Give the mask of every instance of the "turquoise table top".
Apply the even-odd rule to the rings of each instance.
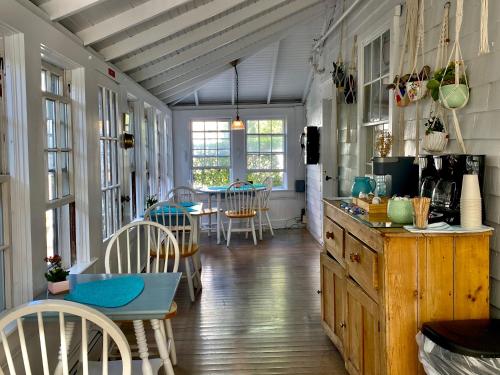
[[[209,192],[215,192],[213,193],[220,192],[224,192],[229,188],[229,184],[224,186],[212,186],[200,189],[202,190],[200,191]],[[257,190],[262,190],[266,188],[266,185],[257,183],[251,185]],[[250,188],[246,187],[242,187],[244,188],[236,188],[239,189],[243,190],[247,190]]]
[[[111,319],[116,321],[125,320],[140,320],[163,319],[170,309],[180,281],[181,273],[164,273],[132,274],[144,279],[144,288],[141,294],[129,303],[120,307],[110,308],[91,306],[103,313]],[[131,276],[128,274],[78,274],[76,275],[69,275],[70,291],[75,285],[92,281]],[[65,295],[48,295],[48,298],[55,299],[63,299]],[[42,299],[47,298],[45,295],[36,299]]]

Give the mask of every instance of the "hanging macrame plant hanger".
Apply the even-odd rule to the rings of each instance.
[[[464,107],[468,102],[470,94],[466,71],[462,55],[460,44],[460,34],[463,18],[463,0],[457,0],[456,19],[455,40],[446,65],[446,69],[454,68],[454,83],[448,84],[443,84],[445,75],[444,73],[440,83],[439,92],[439,101],[444,107],[451,110],[457,139],[463,153],[467,153],[461,131],[459,122],[456,111]]]
[[[339,89],[343,88],[345,80],[346,72],[346,68],[342,56],[343,45],[344,31],[344,20],[342,20],[340,37],[339,50],[337,60],[333,64],[332,79],[335,87]],[[343,3],[341,17],[343,15],[345,8],[345,0]]]
[[[357,37],[355,34],[353,41],[353,44],[351,54],[351,59],[348,70],[345,80],[344,89],[344,101],[348,106],[347,114],[346,143],[351,143],[352,123],[355,106],[351,104],[356,104],[357,96],[356,98],[357,93],[356,89],[357,83]]]

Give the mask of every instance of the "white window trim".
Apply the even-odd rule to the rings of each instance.
[[[193,172],[194,170],[213,169],[229,169],[229,184],[233,179],[234,173],[233,169],[234,165],[233,144],[233,136],[232,131],[230,127],[231,123],[231,118],[217,117],[212,117],[208,116],[206,117],[199,118],[194,118],[190,119],[189,128],[189,136],[190,172],[191,186],[194,186],[194,177]],[[192,124],[197,121],[209,122],[212,121],[227,121],[229,124],[229,129],[227,132],[229,133],[230,153],[229,157],[230,159],[230,165],[227,167],[193,167],[193,148],[192,137],[193,133]]]
[[[283,121],[284,128],[284,132],[276,134],[272,133],[268,135],[282,135],[284,138],[284,148],[283,152],[284,162],[284,169],[260,169],[256,170],[252,169],[248,169],[247,158],[249,153],[247,149],[247,138],[249,134],[247,131],[247,126],[245,129],[245,166],[246,176],[251,172],[283,172],[283,184],[280,186],[273,187],[272,190],[288,190],[288,179],[287,175],[288,167],[288,150],[287,146],[288,142],[287,122],[285,117],[279,116],[265,116],[263,117],[249,117],[245,119],[246,125],[250,121],[262,121],[269,120],[267,121],[279,120]],[[259,152],[257,153],[252,152],[251,154],[259,155],[263,154],[272,155],[275,153],[271,152]],[[267,134],[262,133],[250,133],[250,135],[256,135]]]

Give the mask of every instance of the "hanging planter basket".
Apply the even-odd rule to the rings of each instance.
[[[406,89],[408,97],[410,102],[415,102],[419,100],[424,98],[427,94],[427,80],[423,81],[419,81],[407,82],[406,85]]]
[[[394,91],[394,96],[396,104],[399,107],[405,107],[409,105],[410,101],[410,100],[408,96],[407,91],[405,86],[401,87],[401,85],[397,85],[395,90]]]
[[[425,134],[422,147],[425,150],[431,153],[441,153],[445,150],[449,140],[449,136],[447,132],[432,132],[428,134]]]
[[[444,85],[439,87],[439,98],[440,102],[445,108],[450,109],[454,109],[463,108],[468,102],[470,96],[468,84],[450,84],[448,85]]]

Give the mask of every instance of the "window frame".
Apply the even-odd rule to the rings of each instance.
[[[231,129],[231,118],[219,117],[207,117],[205,118],[194,118],[190,120],[189,128],[190,148],[190,162],[191,184],[194,188],[195,184],[194,177],[194,170],[199,170],[220,169],[218,170],[227,169],[229,178],[228,184],[232,181],[234,163],[233,162],[233,146],[232,148],[233,137]],[[193,146],[193,122],[218,122],[228,122],[228,130],[219,131],[217,126],[216,133],[223,132],[229,134],[229,155],[227,156],[223,155],[222,157],[229,157],[229,166],[211,166],[195,167],[193,162],[195,156],[193,152],[194,151]],[[217,152],[215,157],[219,157],[218,152],[219,150],[217,145]],[[213,132],[215,131],[208,131],[204,130],[203,133]],[[207,152],[206,146],[203,150]],[[202,157],[207,157],[206,153]]]
[[[288,187],[288,167],[287,140],[288,134],[286,117],[280,116],[267,116],[265,117],[250,117],[245,119],[246,126],[245,129],[245,161],[245,176],[248,176],[252,172],[271,172],[279,172],[283,173],[282,185],[278,186],[273,186],[273,190],[286,190]],[[260,152],[248,152],[248,136],[254,136],[267,135],[274,136],[274,135],[283,137],[283,152],[272,152],[272,142],[271,144],[271,152]],[[248,169],[248,154],[257,155],[263,155],[283,154],[283,169]],[[260,127],[259,129],[259,133],[248,133],[248,121],[276,121],[278,120],[283,122],[283,133],[260,133]],[[260,141],[259,143],[259,149],[260,147]]]
[[[108,240],[121,226],[122,221],[121,196],[121,174],[119,141],[120,131],[118,113],[119,115],[118,106],[119,96],[117,92],[103,85],[98,85],[98,104],[99,108],[98,113],[101,129],[99,129],[99,154],[101,189],[101,206],[103,223],[102,224],[102,231],[103,241]],[[107,97],[109,94],[110,106],[114,106],[114,115],[112,118],[108,112],[106,103]],[[106,146],[102,147],[102,144],[106,145],[108,141],[111,153],[110,171],[107,170],[108,164],[106,157],[109,153]],[[114,119],[114,137],[112,128],[113,124],[109,125],[110,134],[105,134],[106,130],[105,121]],[[111,171],[111,181],[108,185],[108,179],[103,180],[103,176],[105,176]],[[112,202],[108,205],[108,191]],[[104,161],[102,155],[104,150]],[[108,221],[112,224],[110,228]],[[117,169],[113,173],[113,168]],[[113,149],[115,151],[113,158]],[[114,102],[112,100],[114,94]],[[103,165],[105,169],[103,172]]]
[[[76,233],[76,220],[74,170],[74,133],[72,103],[70,92],[70,81],[67,76],[68,72],[61,68],[46,62],[42,60],[41,69],[41,75],[46,79],[45,86],[43,80],[41,88],[44,141],[44,159],[47,177],[50,173],[49,164],[49,154],[56,154],[56,195],[50,200],[50,189],[49,178],[46,178],[45,187],[46,208],[45,212],[47,247],[47,252],[49,248],[48,236],[49,230],[53,230],[52,253],[62,256],[65,266],[71,266],[77,263]],[[48,121],[47,104],[50,101],[54,103],[55,113],[55,142],[54,147],[49,147],[47,123]],[[68,178],[68,194],[63,193],[63,174],[62,161],[65,154],[68,158],[67,170]],[[63,135],[61,121],[63,109],[67,111],[66,147],[61,146],[60,141]],[[47,91],[48,87],[47,83],[53,74],[59,77],[57,93]],[[53,214],[52,229],[48,227],[47,219],[51,210]]]

